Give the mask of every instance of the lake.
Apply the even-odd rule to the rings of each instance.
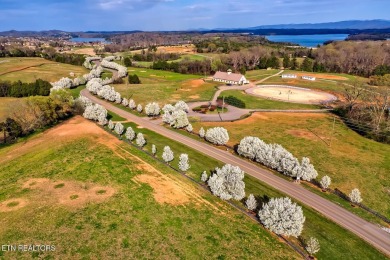
[[[331,40],[345,40],[348,36],[348,34],[318,34],[314,35],[275,35],[265,36],[268,40],[276,42],[289,42],[298,44],[305,47],[316,47],[318,44],[321,45],[325,42]]]
[[[87,43],[90,42],[97,42],[110,43],[108,42],[103,38],[85,38],[79,37],[77,38],[71,38],[70,41],[75,42]]]

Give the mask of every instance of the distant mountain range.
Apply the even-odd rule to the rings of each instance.
[[[194,29],[183,31],[184,33],[193,32],[205,33],[216,32],[247,33],[263,35],[282,34],[292,35],[309,34],[359,34],[363,33],[376,34],[390,33],[390,20],[385,20],[378,19],[374,20],[352,20],[335,22],[323,23],[286,24],[270,25],[263,25],[254,27],[240,28],[225,28],[207,29],[203,28],[199,29]],[[50,37],[84,37],[88,38],[95,37],[107,37],[119,34],[128,34],[142,31],[97,31],[75,32],[67,32],[59,30],[33,31],[21,31],[12,30],[8,31],[0,32],[0,36],[27,37],[35,37],[39,36]]]
[[[293,24],[287,24],[269,25],[265,25],[253,27],[245,28],[250,30],[263,29],[356,29],[360,30],[373,29],[381,29],[390,28],[390,20],[385,20],[378,19],[374,20],[352,20],[335,22],[321,23],[315,23]]]

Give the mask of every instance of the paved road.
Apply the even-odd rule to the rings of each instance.
[[[390,257],[390,235],[375,225],[366,221],[337,205],[307,190],[299,185],[281,178],[265,169],[259,167],[252,163],[242,159],[228,152],[185,136],[168,129],[160,125],[157,125],[144,118],[141,118],[114,106],[110,103],[99,99],[91,94],[85,89],[80,93],[89,98],[94,102],[102,105],[107,109],[143,127],[156,132],[166,137],[176,141],[223,162],[238,166],[248,174],[281,191],[293,198],[313,208],[331,220],[354,233],[386,254]]]

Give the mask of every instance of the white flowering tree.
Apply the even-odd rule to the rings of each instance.
[[[164,161],[164,162],[168,163],[172,161],[174,159],[174,155],[170,147],[169,146],[165,146],[163,150],[162,158]]]
[[[244,172],[237,166],[233,166],[229,164],[225,164],[222,168],[216,168],[214,173],[208,180],[208,184],[212,193],[217,196],[224,200],[229,200],[231,199],[240,200],[245,197],[245,184],[243,180],[244,176]]]
[[[302,180],[309,181],[316,178],[318,175],[317,171],[315,170],[313,165],[310,163],[310,159],[306,157],[303,157],[302,160],[300,169],[301,171]]]
[[[146,141],[142,133],[138,133],[137,135],[136,142],[137,145],[142,148],[142,147],[146,145]]]
[[[300,164],[297,158],[292,155],[292,154],[279,144],[268,144],[256,137],[247,136],[243,138],[238,146],[237,150],[238,154],[245,157],[260,163],[281,173],[288,176],[297,178],[297,180],[301,179],[309,181],[312,179],[316,178],[318,174],[313,165],[311,164],[309,159],[305,157],[302,160],[302,164]]]
[[[117,76],[120,78],[125,77],[127,74],[127,68],[117,63],[109,61],[105,59],[103,59],[100,64],[102,67],[112,69],[117,71]]]
[[[85,109],[89,106],[92,106],[93,104],[93,102],[88,98],[84,96],[80,95],[79,96],[75,101],[79,104]],[[89,117],[88,119],[90,119]]]
[[[137,110],[140,114],[141,112],[142,114],[143,108],[141,104],[138,104],[137,106]]]
[[[188,170],[190,167],[189,163],[189,159],[188,154],[181,154],[179,157],[179,161],[178,166],[180,170],[184,172]]]
[[[149,116],[158,116],[160,113],[160,108],[158,104],[159,103],[153,102],[148,104],[145,107],[145,113]]]
[[[207,182],[208,178],[208,176],[206,172],[207,171],[203,171],[201,175],[201,181],[203,182]]]
[[[85,100],[80,102],[85,102],[86,107],[82,116],[88,119],[96,121],[101,125],[106,125],[107,123],[107,110],[103,107],[101,105],[89,103],[89,102]]]
[[[175,107],[170,104],[166,104],[162,109],[163,112],[162,119],[164,123],[171,124],[171,123],[173,119],[172,114],[176,109]]]
[[[120,104],[121,104],[122,101],[121,94],[117,92],[115,92],[115,103]]]
[[[258,205],[256,200],[253,194],[250,194],[247,199],[245,203],[246,207],[251,211],[254,211],[257,207]]]
[[[130,104],[129,103],[128,99],[124,98],[122,100],[122,105],[126,107]]]
[[[135,101],[132,99],[130,99],[129,102],[129,108],[134,110],[137,106],[136,105]]]
[[[210,142],[214,144],[220,145],[224,145],[225,144],[229,141],[229,137],[228,132],[225,128],[221,127],[215,127],[207,130],[205,135],[205,139]]]
[[[113,130],[115,126],[115,125],[110,119],[108,123],[108,128],[111,130]]]
[[[305,221],[305,218],[301,207],[291,201],[291,199],[286,197],[287,198],[272,198],[268,203],[264,204],[262,209],[259,211],[258,215],[261,222],[266,228],[279,235],[298,237],[301,233],[303,229],[303,225]]]
[[[62,89],[68,89],[72,87],[73,87],[73,83],[72,79],[65,77],[64,77],[59,80],[59,81],[51,83],[52,86],[51,91]]]
[[[177,110],[172,113],[172,119],[171,124],[170,122],[171,127],[176,128],[176,129],[186,127],[189,123],[187,116],[187,115],[184,111],[180,110]]]
[[[130,141],[134,140],[135,136],[136,136],[135,133],[135,131],[131,128],[133,127],[128,127],[126,130],[125,136],[127,140],[128,139]]]
[[[201,127],[199,131],[199,136],[202,138],[206,137],[205,136],[205,131],[203,127]]]
[[[191,133],[193,130],[192,124],[188,124],[186,128],[186,132],[187,131]]]
[[[306,244],[305,250],[309,253],[311,257],[312,256],[317,253],[320,249],[320,245],[318,240],[316,238],[312,237],[310,237],[310,238]]]
[[[156,156],[157,150],[156,146],[153,144],[152,147],[152,152],[153,156]]]
[[[122,135],[124,131],[124,126],[119,122],[115,124],[115,126],[114,130],[118,135]]]
[[[350,201],[357,204],[362,202],[363,199],[361,198],[361,194],[359,190],[360,189],[354,188],[356,189],[353,189],[349,195],[349,197]]]
[[[176,110],[181,110],[187,113],[189,112],[189,108],[187,104],[183,101],[178,101],[175,105]]]
[[[320,181],[321,188],[325,190],[328,189],[329,185],[330,187],[331,182],[331,178],[328,176],[323,176]]]

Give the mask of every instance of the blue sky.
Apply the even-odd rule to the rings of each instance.
[[[388,10],[389,0],[272,0],[237,0],[233,1],[225,0],[202,0],[198,1],[186,0],[69,0],[65,1],[53,0],[0,0],[0,31],[13,29],[18,30],[40,30],[57,29],[69,31],[104,30],[179,30],[198,28],[231,28],[286,23],[308,23],[326,22],[356,19],[385,19],[390,20],[390,14]]]

